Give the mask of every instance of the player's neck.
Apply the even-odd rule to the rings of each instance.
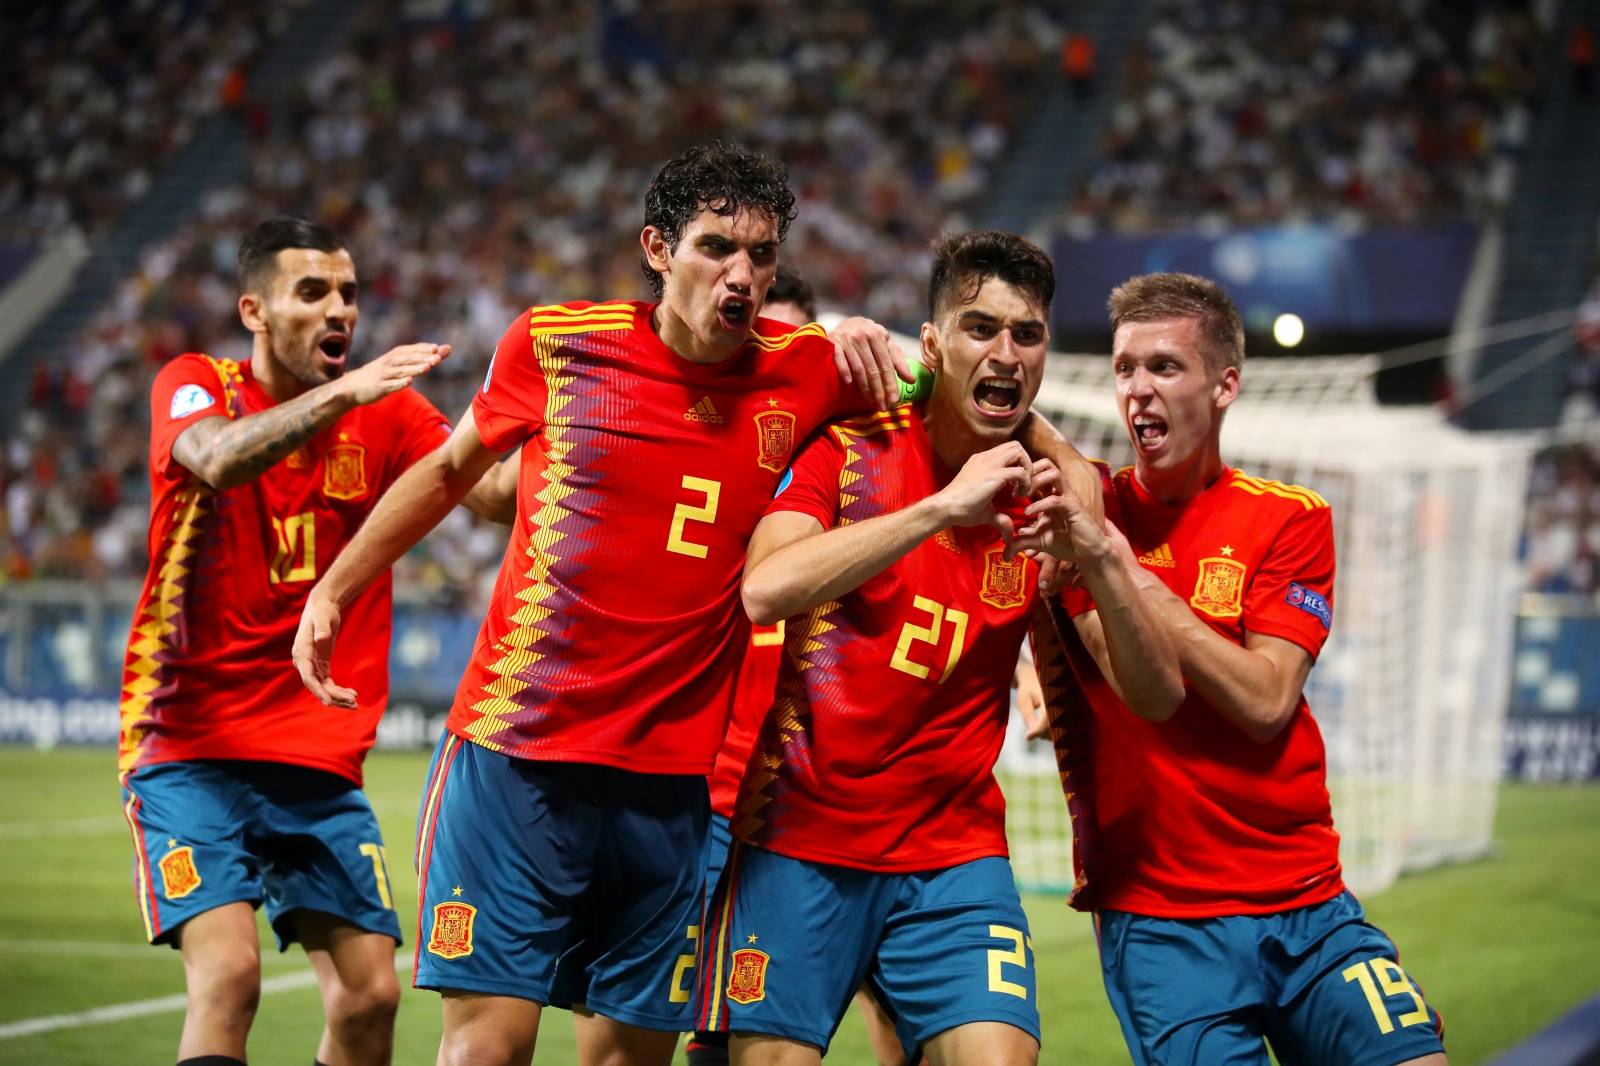
[[[307,390],[307,386],[279,362],[271,353],[268,341],[258,333],[254,339],[250,363],[252,376],[259,387],[276,403],[283,403],[298,396]]]
[[[937,416],[934,403],[930,402],[922,420],[933,451],[951,474],[959,471],[972,456],[987,449],[990,446],[970,432],[961,422],[959,418],[945,418]]]
[[[1198,496],[1213,484],[1225,469],[1217,442],[1212,441],[1186,463],[1170,469],[1157,469],[1143,461],[1136,462],[1135,475],[1141,487],[1153,498],[1164,504],[1173,505],[1183,503]]]
[[[664,302],[656,305],[651,317],[651,326],[658,337],[673,353],[686,361],[698,364],[714,364],[724,362],[737,354],[738,348],[729,350],[713,347],[702,342],[686,322],[671,311]]]

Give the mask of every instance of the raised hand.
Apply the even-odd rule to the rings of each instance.
[[[447,344],[416,343],[398,346],[376,359],[344,375],[339,382],[350,402],[356,405],[370,404],[389,394],[409,386],[414,378],[430,370],[450,354],[451,346]]]

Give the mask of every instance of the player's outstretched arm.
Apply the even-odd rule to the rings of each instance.
[[[776,512],[763,517],[748,547],[742,594],[747,613],[756,624],[770,624],[804,612],[854,590],[934,534],[949,527],[996,524],[1009,536],[1009,520],[994,511],[994,497],[1004,488],[1020,495],[1029,492],[1032,466],[1020,444],[1008,442],[970,458],[953,480],[939,492],[899,511],[825,531],[816,518],[796,512]]]
[[[343,608],[373,579],[389,567],[441,521],[446,514],[463,499],[495,461],[496,454],[484,446],[469,411],[444,445],[408,468],[385,493],[363,525],[308,596],[293,647],[293,659],[304,683],[325,705],[355,707],[357,693],[336,683],[330,675],[330,664]]]
[[[1160,582],[1141,567],[1126,539],[1109,523],[1095,519],[1069,487],[1030,503],[1024,512],[1030,521],[1019,530],[1012,548],[1045,552],[1074,566],[1094,600],[1095,609],[1074,618],[1075,626],[1109,683],[1133,714],[1154,721],[1165,721],[1174,714],[1186,695],[1177,652],[1148,593]],[[1055,488],[1060,474],[1045,460],[1040,461],[1035,480],[1036,487]]]
[[[319,385],[295,398],[264,411],[236,419],[216,417],[202,419],[185,429],[173,444],[172,456],[177,462],[214,489],[228,489],[258,477],[353,407],[369,404],[403,387],[450,355],[451,346],[422,343],[401,346],[335,380]]]

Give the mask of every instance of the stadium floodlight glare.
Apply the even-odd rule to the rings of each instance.
[[[1278,315],[1274,321],[1272,329],[1274,338],[1281,347],[1290,348],[1298,346],[1304,338],[1305,330],[1303,320],[1297,315],[1288,312]]]

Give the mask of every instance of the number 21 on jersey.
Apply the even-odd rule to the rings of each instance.
[[[942,670],[935,682],[941,684],[948,679],[959,661],[963,652],[970,617],[964,612],[921,596],[914,596],[913,608],[928,615],[928,625],[920,625],[913,621],[904,622],[890,665],[894,669],[924,680],[930,678],[931,668],[911,659],[912,649],[919,644],[928,644],[936,648],[941,644],[948,628],[950,644]]]

